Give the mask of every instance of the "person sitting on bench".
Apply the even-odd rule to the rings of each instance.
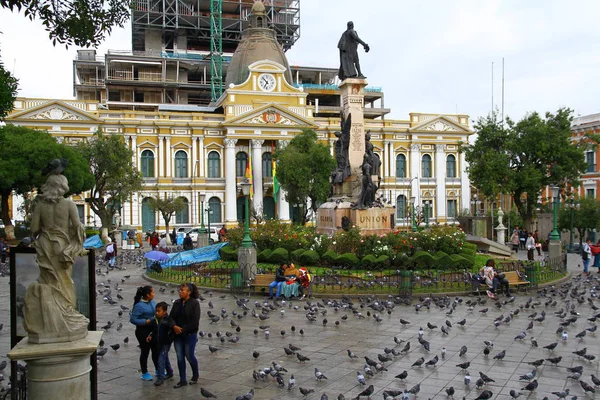
[[[507,296],[511,296],[509,289],[509,281],[505,278],[503,274],[499,273],[495,267],[495,261],[492,259],[488,259],[485,266],[480,270],[480,274],[484,279],[488,287],[487,293],[490,298],[495,299],[496,297],[496,291],[499,286],[505,289],[504,291]]]

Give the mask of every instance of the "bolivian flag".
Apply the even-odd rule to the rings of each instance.
[[[251,158],[251,154],[250,152],[248,159],[246,168],[245,173],[245,178],[247,178],[251,186],[249,197],[251,200],[252,198],[254,193],[253,176],[252,162],[250,156]]]
[[[276,173],[276,162],[274,156],[273,158],[274,152],[274,141],[272,144],[272,153],[271,151],[272,157],[272,167],[273,187],[273,196],[274,202],[278,202],[278,194],[280,185],[279,184]]]

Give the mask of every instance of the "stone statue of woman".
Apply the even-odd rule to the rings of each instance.
[[[76,205],[69,199],[63,197],[69,190],[67,178],[54,170],[48,177],[46,182],[41,188],[41,193],[37,195],[31,225],[32,234],[35,239],[36,259],[40,272],[38,281],[30,285],[25,295],[25,313],[23,325],[28,334],[29,343],[47,343],[66,342],[84,338],[87,334],[89,320],[76,310],[76,297],[74,283],[71,277],[72,270],[76,257],[83,253],[84,228],[79,219]]]

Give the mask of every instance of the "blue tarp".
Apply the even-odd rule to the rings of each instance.
[[[160,262],[161,267],[171,267],[184,266],[197,263],[215,261],[220,259],[219,250],[229,243],[224,242],[196,249],[173,254],[169,254],[169,260]]]
[[[95,235],[88,238],[84,241],[83,247],[87,249],[94,248],[98,249],[104,247],[104,244],[98,234]]]

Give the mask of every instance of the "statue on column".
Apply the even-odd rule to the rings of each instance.
[[[340,184],[344,182],[346,178],[351,175],[351,171],[349,157],[350,130],[351,124],[351,114],[349,114],[347,119],[345,120],[342,112],[340,116],[341,131],[335,132],[335,136],[339,139],[335,143],[335,155],[337,166],[332,175],[332,180],[333,184]]]
[[[370,130],[365,135],[365,154],[368,155],[368,159],[371,166],[371,174],[380,177],[380,171],[381,161],[374,152],[374,146],[370,141],[371,137]]]
[[[366,78],[361,71],[357,49],[359,44],[363,45],[365,52],[369,52],[370,48],[367,44],[360,39],[357,33],[354,29],[354,25],[352,21],[347,22],[347,30],[342,35],[338,43],[338,47],[340,55],[340,66],[338,74],[339,79],[343,80],[347,78],[355,78],[364,79]]]
[[[62,197],[69,191],[68,182],[62,172],[67,165],[67,160],[53,160],[44,171],[49,174],[47,180],[36,197],[31,224],[32,235],[35,239],[36,259],[40,272],[38,281],[30,285],[25,296],[24,328],[28,333],[30,343],[46,343],[67,342],[83,338],[87,335],[88,319],[76,310],[76,295],[71,273],[76,258],[84,253],[83,244],[85,237],[85,230],[79,219],[76,205],[72,200]]]

